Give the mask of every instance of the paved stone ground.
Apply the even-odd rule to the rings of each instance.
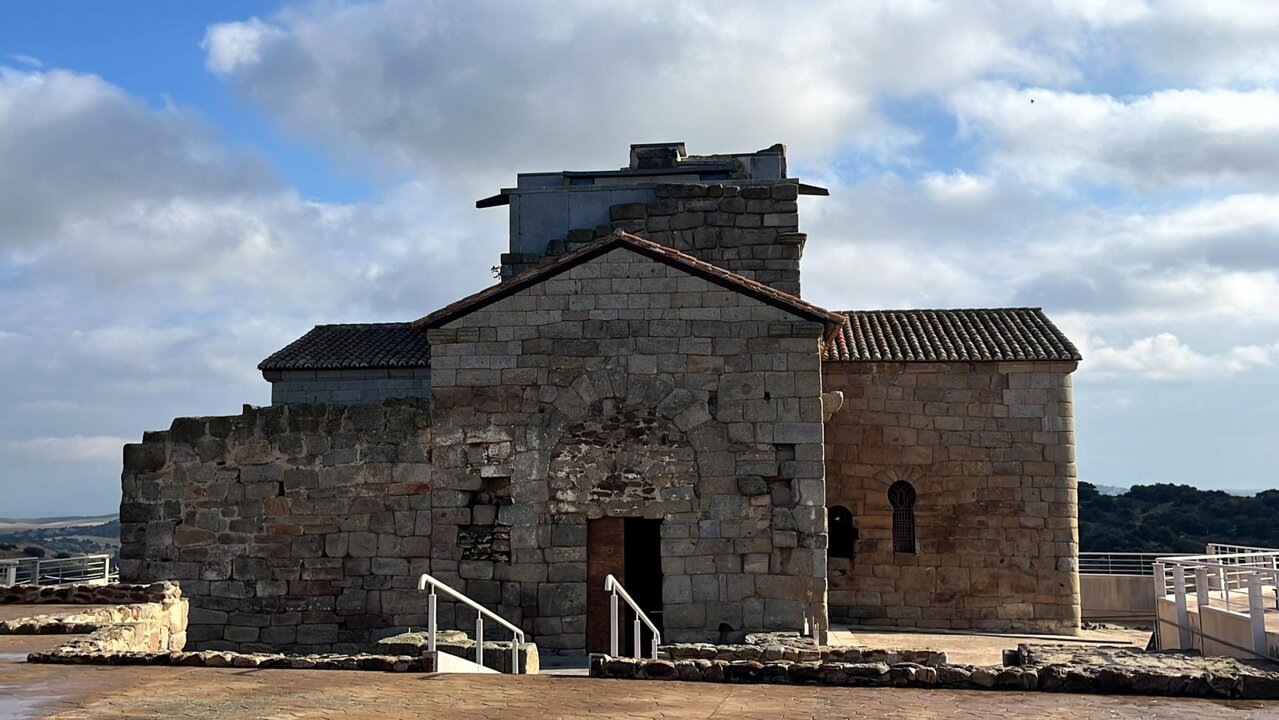
[[[1236,718],[1279,718],[1279,704],[1053,694],[761,686],[609,680],[544,676],[437,676],[376,673],[179,668],[42,666],[0,661],[0,695],[17,699],[0,702],[0,718],[42,717],[83,720],[106,718],[328,718],[377,719],[435,717],[462,720],[491,717],[506,720],[598,717],[678,718],[808,718],[827,717],[924,718]]]
[[[0,720],[60,718],[65,720],[203,718],[278,718],[391,720],[395,718],[486,718],[548,720],[589,716],[686,719],[707,718],[963,718],[1235,718],[1279,718],[1279,703],[1022,693],[833,688],[610,680],[545,675],[532,677],[398,674],[363,672],[257,670],[253,669],[38,665],[25,663],[26,653],[54,646],[75,636],[0,636]]]

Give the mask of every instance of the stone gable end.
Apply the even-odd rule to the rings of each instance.
[[[624,248],[617,248],[427,332],[432,346],[433,448],[432,573],[500,612],[535,628],[539,647],[578,651],[586,645],[586,522],[603,516],[661,519],[664,621],[669,640],[716,640],[725,626],[735,631],[825,626],[826,611],[825,505],[820,346],[824,326]]]

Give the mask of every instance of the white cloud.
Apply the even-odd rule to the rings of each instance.
[[[913,133],[886,120],[875,108],[882,94],[905,98],[943,91],[984,76],[1048,81],[1074,75],[1055,50],[1022,42],[1056,26],[1056,14],[997,7],[927,3],[850,6],[843,3],[814,3],[797,12],[789,6],[731,7],[713,2],[675,4],[567,2],[553,4],[474,2],[463,5],[392,0],[382,3],[310,6],[270,18],[213,25],[203,41],[210,65],[289,128],[326,141],[338,154],[371,151],[385,160],[466,180],[479,175],[487,183],[508,181],[513,171],[617,162],[621,143],[659,139],[686,140],[692,152],[763,147],[784,139],[804,163],[844,148],[859,148],[890,156],[912,141]]]
[[[122,457],[123,445],[135,441],[120,437],[75,435],[67,437],[43,437],[14,441],[7,441],[3,444],[17,453],[41,459],[65,461],[85,461],[118,460]]]
[[[6,57],[14,62],[31,68],[40,69],[44,67],[44,63],[36,57],[20,53],[9,53]]]
[[[1207,85],[1255,85],[1271,83],[1279,79],[1279,44],[1274,41],[1279,35],[1279,5],[1263,0],[1217,0],[1213,2],[1199,2],[1195,0],[1167,0],[1153,4],[1150,12],[1136,14],[1116,27],[1123,34],[1114,40],[1122,41],[1146,73],[1166,81]]]
[[[279,29],[269,26],[256,17],[245,21],[216,25],[217,31],[208,33],[200,46],[207,52],[206,62],[209,69],[219,74],[228,75],[244,67],[249,67],[261,62],[261,49],[264,43],[268,42],[281,33]]]
[[[692,152],[740,151],[788,142],[794,174],[832,189],[831,198],[803,198],[805,297],[834,308],[1042,304],[1085,351],[1079,394],[1121,387],[1129,408],[1149,408],[1175,387],[1212,385],[1161,380],[1224,377],[1272,390],[1279,322],[1279,108],[1275,10],[1271,6],[1131,1],[943,3],[777,6],[697,2],[431,3],[389,2],[301,4],[265,18],[213,25],[203,39],[207,67],[280,125],[288,141],[308,137],[350,170],[371,174],[376,196],[362,203],[309,200],[287,185],[264,156],[228,145],[197,109],[168,105],[156,108],[100,76],[40,66],[15,55],[0,79],[0,305],[8,309],[0,335],[0,406],[25,410],[0,419],[0,438],[36,437],[22,447],[0,444],[6,472],[41,472],[40,448],[117,443],[179,415],[235,412],[241,403],[267,400],[255,363],[315,323],[413,318],[485,285],[504,243],[505,213],[471,205],[526,170],[620,166],[628,142],[684,139]],[[102,497],[115,495],[119,444],[76,477],[106,478]],[[1081,403],[1081,437],[1095,427]]]
[[[1003,84],[979,84],[955,92],[951,103],[965,133],[989,144],[992,168],[1019,181],[1054,190],[1069,190],[1073,183],[1096,183],[1148,190],[1168,185],[1208,185],[1222,183],[1255,183],[1271,187],[1279,186],[1279,92],[1269,89],[1242,91],[1221,89],[1199,90],[1165,90],[1130,98],[1038,88],[1016,88]]]
[[[1279,358],[1279,341],[1266,345],[1253,345],[1234,347],[1219,353],[1201,353],[1188,346],[1171,333],[1162,333],[1155,336],[1137,339],[1125,347],[1110,347],[1100,339],[1092,339],[1086,353],[1087,360],[1081,372],[1102,377],[1121,375],[1153,380],[1195,380],[1211,382],[1225,376],[1262,368],[1272,367]]]

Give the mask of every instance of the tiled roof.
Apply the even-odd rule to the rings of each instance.
[[[412,323],[343,324],[319,325],[257,365],[260,370],[313,370],[429,367],[430,350],[425,331],[414,328]]]
[[[616,232],[579,249],[554,258],[503,282],[458,301],[416,321],[415,326],[428,328],[437,327],[545,280],[618,247],[625,247],[660,262],[677,267],[713,283],[749,296],[802,317],[825,323],[833,330],[845,321],[843,316],[808,303],[799,298],[706,262],[664,245],[621,231]]]
[[[963,361],[1079,361],[1081,357],[1077,349],[1039,308],[998,308],[991,309],[849,311],[838,335],[826,346],[825,359],[829,361],[894,361],[898,362]]]

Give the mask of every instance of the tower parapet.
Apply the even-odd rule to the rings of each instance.
[[[798,195],[828,195],[827,190],[787,177],[786,149],[781,143],[754,153],[696,156],[687,154],[684,143],[632,144],[628,166],[617,170],[519,174],[517,185],[476,203],[480,208],[510,205],[510,250],[501,257],[501,277],[510,278],[544,261],[621,228],[794,295],[800,292],[799,262],[806,237],[799,230]]]

